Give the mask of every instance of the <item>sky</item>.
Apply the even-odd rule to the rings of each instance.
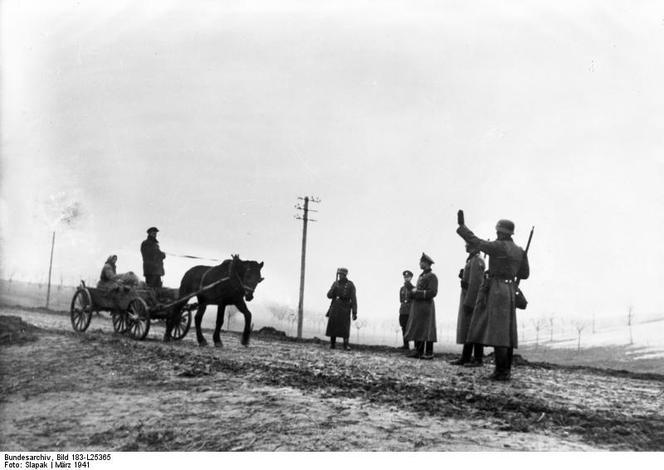
[[[305,307],[312,315],[326,312],[326,294],[339,266],[347,267],[358,292],[359,315],[371,319],[396,319],[402,270],[416,271],[422,251],[432,256],[440,287],[436,303],[439,318],[456,318],[459,290],[457,274],[465,260],[464,242],[456,235],[456,210],[465,209],[467,225],[481,238],[494,238],[496,220],[507,217],[516,223],[515,242],[525,247],[531,225],[536,227],[530,253],[531,278],[521,284],[530,306],[519,315],[606,316],[625,314],[630,304],[638,316],[664,312],[663,274],[664,192],[664,6],[659,2],[601,1],[276,1],[2,1],[0,5],[0,277],[42,281],[47,277],[52,231],[56,232],[53,266],[55,282],[95,281],[108,254],[118,254],[118,270],[142,273],[139,247],[148,226],[157,225],[163,251],[222,259],[234,253],[266,263],[255,301],[297,306],[302,226],[294,207],[305,194],[321,198],[308,236]],[[184,272],[198,262],[168,255],[164,284],[177,287]]]

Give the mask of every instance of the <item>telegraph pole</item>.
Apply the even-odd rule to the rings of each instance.
[[[321,201],[314,197],[304,196],[306,197],[298,197],[299,200],[303,200],[303,206],[298,203],[295,208],[303,211],[302,215],[296,215],[295,218],[303,221],[302,247],[301,252],[301,263],[300,282],[297,326],[297,338],[302,339],[303,315],[303,303],[305,276],[306,254],[307,226],[309,221],[315,222],[317,220],[309,218],[309,212],[317,212],[317,211],[309,208],[309,202],[318,203]]]
[[[46,309],[50,308],[49,307],[50,296],[51,284],[52,266],[53,258],[54,247],[55,237],[55,231],[53,231],[52,238],[52,243],[50,257],[49,269],[48,276],[48,283],[46,301]]]

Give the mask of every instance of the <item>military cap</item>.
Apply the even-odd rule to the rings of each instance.
[[[429,263],[430,264],[434,264],[434,263],[433,259],[426,254],[424,253],[422,253],[422,255],[420,259],[420,261],[425,261]]]
[[[347,275],[348,273],[348,269],[343,267],[339,267],[337,270],[337,274],[342,274]]]
[[[155,227],[151,227],[147,229],[147,233],[149,233],[153,231],[158,232],[159,230]]]
[[[513,235],[514,233],[515,226],[513,222],[509,220],[506,219],[502,219],[497,222],[496,226],[496,230],[497,232],[501,232],[509,235]]]
[[[411,276],[412,278],[413,274],[412,272],[408,270],[404,270],[402,274],[404,276]]]

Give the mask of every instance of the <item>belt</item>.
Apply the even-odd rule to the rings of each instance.
[[[514,282],[514,280],[495,277],[490,277],[488,278],[494,280],[507,284],[513,284]]]

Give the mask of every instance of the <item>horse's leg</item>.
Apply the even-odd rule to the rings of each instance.
[[[216,324],[213,336],[214,343],[215,347],[223,348],[223,344],[220,337],[220,330],[223,324],[225,312],[226,304],[222,303],[218,305],[217,316]]]
[[[201,325],[202,319],[206,309],[206,304],[199,299],[199,303],[195,317],[195,321],[196,333],[197,339],[199,346],[206,346],[207,342],[203,336],[201,330]]]
[[[171,333],[174,326],[174,312],[172,312],[167,314],[166,321],[166,327],[163,339],[164,342],[170,342],[172,338],[171,337]]]
[[[243,315],[244,315],[245,323],[241,341],[241,344],[248,347],[251,330],[251,323],[252,315],[247,306],[243,298],[237,303],[234,304]]]

